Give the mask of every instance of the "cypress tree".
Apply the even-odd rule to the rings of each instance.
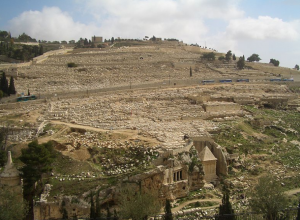
[[[190,66],[190,77],[192,77],[192,68]]]
[[[101,219],[101,209],[99,195],[99,190],[96,195],[96,204],[95,215],[96,219]]]
[[[44,51],[42,44],[39,49],[39,55],[43,55]]]
[[[15,85],[14,84],[14,80],[12,76],[11,75],[9,87],[8,89],[9,95],[12,94],[16,94]]]
[[[108,204],[106,209],[107,211],[107,219],[111,219],[112,214],[111,213],[109,207],[109,206]]]
[[[298,209],[297,216],[296,220],[300,220],[300,202],[299,200]]]
[[[91,205],[90,210],[90,219],[95,219],[96,218],[95,207],[93,198],[93,194],[91,191],[90,198]]]
[[[165,213],[164,220],[173,220],[173,218],[172,214],[170,201],[167,199],[166,202],[165,209]]]
[[[66,206],[65,201],[62,201],[61,206],[60,212],[62,213],[62,219],[68,219],[68,213],[65,207]]]
[[[117,213],[117,212],[114,208],[114,213],[113,220],[118,220],[119,219]]]
[[[5,72],[2,72],[2,76],[0,85],[0,89],[2,90],[4,94],[8,95],[9,94],[8,89],[8,82],[6,78]]]
[[[219,220],[235,220],[234,211],[231,204],[229,200],[229,192],[225,187],[224,189],[222,201],[222,203],[219,207],[219,217],[218,215],[216,219]]]

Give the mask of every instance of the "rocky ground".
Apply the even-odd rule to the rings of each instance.
[[[134,47],[113,48],[109,50],[96,50],[52,56],[40,64],[24,67],[19,70],[20,77],[15,81],[17,92],[26,92],[28,90],[42,98],[24,103],[11,102],[1,105],[0,118],[2,124],[16,131],[9,138],[15,156],[20,154],[20,146],[25,147],[28,142],[37,137],[42,142],[53,140],[57,142],[56,149],[62,154],[51,177],[54,186],[53,197],[62,191],[66,194],[74,192],[74,187],[62,187],[77,184],[82,187],[82,193],[90,187],[97,185],[94,180],[109,177],[101,180],[103,185],[115,183],[120,176],[130,173],[141,172],[150,168],[162,149],[178,149],[184,146],[184,135],[191,137],[210,137],[223,147],[224,151],[238,155],[235,161],[229,165],[229,175],[225,180],[233,192],[232,198],[236,207],[241,207],[248,202],[240,197],[254,184],[259,176],[269,172],[276,175],[286,189],[298,188],[298,180],[300,165],[299,143],[298,108],[299,94],[288,83],[272,84],[267,79],[278,76],[277,69],[272,74],[272,69],[238,71],[231,65],[219,66],[200,61],[201,54],[182,46],[144,46]],[[250,76],[250,83],[236,83],[224,84],[216,83],[206,86],[200,82],[204,79],[237,78]],[[273,104],[284,100],[284,105],[272,110]],[[67,68],[68,61],[79,65],[75,68]],[[213,199],[220,198],[220,194],[217,189]],[[116,87],[115,91],[108,91],[112,87]],[[289,76],[284,70],[281,75]],[[190,66],[193,73],[190,77]]]

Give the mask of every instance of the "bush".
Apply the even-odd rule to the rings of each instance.
[[[76,66],[78,65],[73,62],[67,64],[69,68],[70,66],[71,68],[74,67],[78,67]]]

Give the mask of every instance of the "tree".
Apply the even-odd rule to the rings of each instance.
[[[165,211],[164,220],[173,220],[173,216],[172,214],[170,201],[168,199],[166,200]]]
[[[39,49],[39,55],[43,55],[44,51],[44,49],[42,45],[41,45]]]
[[[219,60],[221,61],[225,59],[225,57],[223,56],[219,56],[218,59]]]
[[[299,65],[297,63],[295,66],[296,71],[297,70],[299,70]]]
[[[238,62],[237,63],[238,70],[239,68],[240,70],[244,68],[245,64],[244,58],[242,57],[240,57]]]
[[[215,53],[211,52],[209,53],[204,53],[202,56],[202,58],[213,61],[215,60]]]
[[[7,161],[7,156],[6,143],[8,135],[8,131],[9,131],[8,127],[4,127],[0,129],[0,167],[4,167]],[[2,92],[1,89],[0,91]]]
[[[11,75],[10,82],[8,90],[9,95],[11,94],[15,95],[13,94],[16,94],[15,85],[14,84],[14,80],[12,76]]]
[[[232,58],[235,62],[236,58],[235,53],[234,55],[233,53]]]
[[[97,219],[101,219],[102,215],[101,217],[101,208],[99,195],[99,191],[98,189],[96,196],[96,203],[95,212],[95,216]]]
[[[7,80],[5,72],[2,72],[2,75],[0,85],[0,90],[2,90],[4,94],[4,96],[9,94],[8,89],[8,80]]]
[[[192,77],[192,68],[190,66],[190,77]]]
[[[28,201],[29,205],[29,212],[27,216],[28,220],[33,218],[33,198],[36,194],[37,190],[36,183],[40,183],[37,185],[42,186],[43,184],[43,180],[42,178],[43,174],[50,172],[52,169],[51,165],[55,158],[55,154],[53,149],[52,142],[43,143],[39,145],[37,140],[28,143],[28,148],[22,150],[22,154],[19,159],[25,164],[20,170],[22,172],[21,176],[23,179],[23,189],[24,198]]]
[[[228,62],[229,61],[231,60],[232,54],[231,50],[230,50],[226,53],[225,58]]]
[[[90,204],[91,202],[90,211],[90,219],[95,219],[96,218],[95,205],[94,206],[93,192],[91,192],[90,195]]]
[[[114,208],[114,213],[113,220],[118,220],[119,219],[118,216],[117,212]]]
[[[138,220],[147,219],[147,217],[155,215],[160,212],[160,205],[157,192],[153,190],[142,192],[140,191],[136,192],[134,187],[125,187],[121,189],[120,194],[118,200],[119,201],[120,213],[121,217],[126,219],[130,218],[133,220]]]
[[[279,62],[280,63],[278,60],[274,59],[270,59],[270,62],[268,63],[271,63],[275,66],[279,66]]]
[[[258,183],[250,192],[249,195],[250,197],[249,204],[251,208],[254,212],[264,213],[267,220],[274,220],[278,219],[280,209],[281,210],[282,210],[287,207],[287,199],[280,184],[273,176],[269,175],[266,175],[259,178]]]
[[[113,44],[115,40],[114,41],[114,37],[111,38],[111,43]]]
[[[255,62],[253,61],[259,62],[261,59],[258,54],[252,54],[251,56],[246,59],[250,62]]]
[[[223,192],[222,204],[220,204],[219,209],[219,214],[216,219],[217,220],[235,220],[234,211],[231,204],[229,200],[229,191],[228,189],[224,187]]]
[[[109,206],[108,204],[106,208],[107,214],[106,219],[111,219],[112,215],[109,208]]]
[[[62,219],[68,219],[68,213],[65,207],[66,205],[64,199],[61,204],[60,212],[62,213]]]
[[[299,200],[298,209],[297,216],[296,220],[300,220],[300,202]]]
[[[75,62],[71,62],[66,65],[71,68],[76,67],[77,67],[77,64],[73,63]]]
[[[0,219],[3,220],[21,220],[25,217],[28,210],[28,206],[26,202],[22,200],[21,196],[14,192],[1,187],[0,190]]]

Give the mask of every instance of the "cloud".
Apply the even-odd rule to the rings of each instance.
[[[297,26],[299,27],[298,22],[295,21],[291,22],[285,22],[278,18],[272,18],[268,16],[260,16],[256,19],[252,18],[248,18],[233,20],[231,20],[226,30],[227,34],[236,39],[243,39],[247,40],[251,39],[260,40],[274,39],[281,40],[295,40],[299,39],[299,28],[297,31]]]
[[[109,36],[113,36],[141,38],[145,35],[154,35],[158,37],[169,38],[174,38],[181,39],[188,43],[197,42],[209,32],[209,27],[205,25],[205,19],[212,19],[227,20],[243,16],[244,12],[238,8],[236,0],[225,0],[223,1],[213,0],[132,0],[122,1],[124,0],[85,0],[85,12],[93,15],[95,19],[101,27],[103,35]]]
[[[165,38],[175,38],[183,41],[187,43],[197,43],[202,46],[206,44],[208,48],[213,48],[221,52],[226,52],[231,49],[237,56],[244,55],[247,56],[257,52],[261,53],[267,61],[273,54],[269,55],[267,53],[275,52],[274,45],[278,48],[277,52],[283,54],[288,46],[290,54],[300,50],[299,46],[300,32],[300,20],[285,21],[281,19],[267,16],[260,16],[256,18],[245,17],[245,13],[240,7],[241,0],[131,0],[72,0],[77,4],[76,13],[71,11],[70,14],[57,7],[46,7],[39,11],[26,11],[11,20],[9,29],[14,37],[15,36],[24,32],[37,39],[44,40],[77,40],[81,37],[89,39],[92,35],[102,36],[107,39],[112,37],[131,38],[142,38],[147,35]],[[77,16],[76,19],[90,19],[90,23],[76,22],[71,15]],[[294,4],[296,0],[285,0],[285,4]],[[297,62],[294,57],[292,62]]]
[[[57,7],[45,7],[40,11],[26,11],[9,21],[10,29],[14,37],[24,32],[30,36],[37,39],[44,40],[52,41],[57,40],[70,40],[72,39],[77,40],[81,37],[85,37],[89,38],[95,34],[100,29],[95,25],[88,25],[77,22],[75,22],[71,16],[67,13],[62,11]]]
[[[203,40],[210,31],[210,27],[206,23],[206,19],[213,19],[226,21],[243,16],[244,12],[239,9],[237,4],[240,0],[225,0],[223,1],[215,0],[127,0],[75,0],[81,10],[81,15],[90,16],[91,14],[94,19],[92,24],[86,24],[74,21],[72,17],[66,12],[61,11],[58,7],[45,7],[40,11],[26,11],[14,18],[9,22],[11,31],[14,36],[24,32],[37,39],[46,40],[68,40],[73,39],[77,40],[81,37],[89,38],[94,35],[102,36],[105,38],[117,37],[128,38],[142,38],[146,35],[167,38],[176,38],[184,41],[188,43],[195,43]]]

